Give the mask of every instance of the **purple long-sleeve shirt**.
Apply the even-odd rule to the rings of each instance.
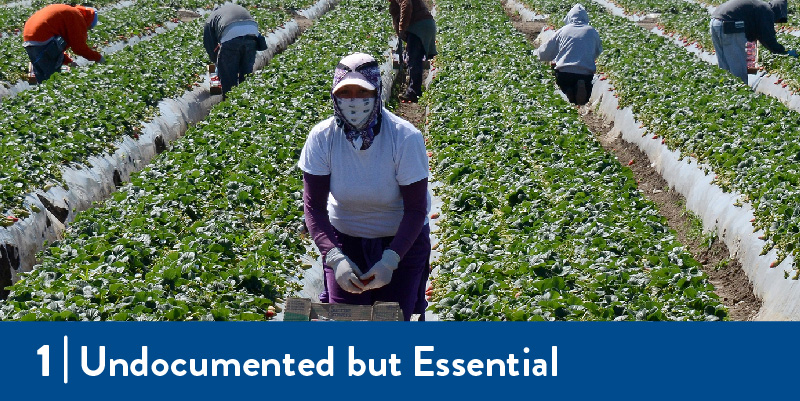
[[[322,254],[326,255],[339,242],[334,228],[331,223],[328,215],[327,204],[330,191],[330,175],[321,176],[304,173],[303,177],[304,185],[304,208],[306,225],[312,238]],[[399,188],[403,201],[403,215],[396,234],[390,243],[389,248],[403,258],[419,235],[424,225],[427,211],[427,178]]]

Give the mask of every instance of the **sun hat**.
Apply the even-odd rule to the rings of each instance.
[[[369,90],[376,90],[380,84],[380,69],[375,59],[370,55],[363,53],[354,53],[342,59],[336,68],[334,76],[334,86],[332,92],[335,92],[342,87],[348,85],[356,85]]]

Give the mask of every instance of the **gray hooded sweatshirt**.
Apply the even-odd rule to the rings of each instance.
[[[589,24],[589,16],[582,4],[576,4],[569,12],[563,21],[567,24],[557,31],[553,38],[536,50],[536,55],[543,61],[555,61],[557,71],[586,75],[594,74],[596,70],[595,60],[603,50],[598,32]]]

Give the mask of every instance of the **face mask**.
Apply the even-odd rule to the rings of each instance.
[[[344,99],[336,97],[336,100],[343,115],[347,122],[357,129],[362,129],[367,123],[375,104],[375,98],[360,98]]]

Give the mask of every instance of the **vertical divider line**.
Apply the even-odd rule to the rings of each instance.
[[[67,384],[68,382],[68,336],[64,336],[64,383]]]

